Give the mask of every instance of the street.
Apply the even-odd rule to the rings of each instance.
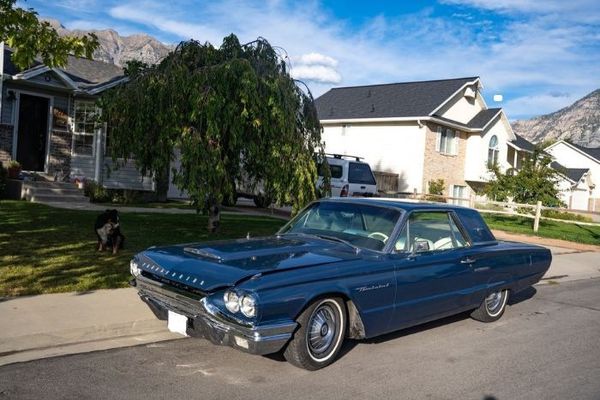
[[[588,279],[551,285],[538,285],[512,300],[503,318],[496,323],[482,324],[462,315],[366,341],[348,341],[339,360],[325,369],[315,372],[300,370],[284,362],[281,356],[263,357],[247,355],[227,347],[218,347],[200,339],[185,339],[111,350],[51,358],[0,367],[0,399],[85,399],[106,398],[151,399],[174,398],[281,399],[285,398],[330,399],[376,398],[431,399],[600,399],[600,279]]]

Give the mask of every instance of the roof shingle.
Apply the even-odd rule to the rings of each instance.
[[[557,162],[552,162],[550,165],[551,167],[572,181],[576,183],[582,178],[585,173],[590,170],[587,168],[567,168],[563,166]]]
[[[453,94],[466,84],[475,81],[478,77],[467,77],[465,78],[411,82],[362,86],[333,88],[315,100],[320,120],[343,119],[421,117],[429,115]]]

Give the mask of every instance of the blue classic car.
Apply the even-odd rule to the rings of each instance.
[[[253,354],[267,354],[281,351],[290,363],[305,369],[316,370],[334,362],[345,338],[359,339],[368,338],[470,310],[471,317],[484,322],[495,321],[502,316],[509,296],[539,281],[551,264],[551,253],[543,247],[511,242],[497,241],[477,211],[459,206],[380,199],[326,199],[312,203],[288,223],[275,236],[150,248],[136,255],[129,265],[141,298],[159,318],[168,320],[170,329],[189,335],[206,338],[217,344],[228,345]]]

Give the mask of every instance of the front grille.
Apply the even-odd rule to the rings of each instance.
[[[142,271],[141,275],[144,277],[153,281],[162,283],[176,288],[184,291],[189,292],[202,297],[206,297],[206,293],[197,289],[176,281],[171,280],[166,278],[162,276],[157,275],[147,271]]]
[[[204,296],[194,294],[165,283],[155,281],[141,275],[137,279],[137,284],[136,286],[139,290],[139,295],[143,298],[154,302],[164,309],[173,311],[189,317],[194,318],[202,313],[201,300]]]

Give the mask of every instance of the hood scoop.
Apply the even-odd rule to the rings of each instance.
[[[206,258],[208,258],[216,261],[221,262],[223,261],[223,257],[219,256],[219,255],[206,250],[201,248],[188,247],[184,247],[184,252],[189,253]]]

